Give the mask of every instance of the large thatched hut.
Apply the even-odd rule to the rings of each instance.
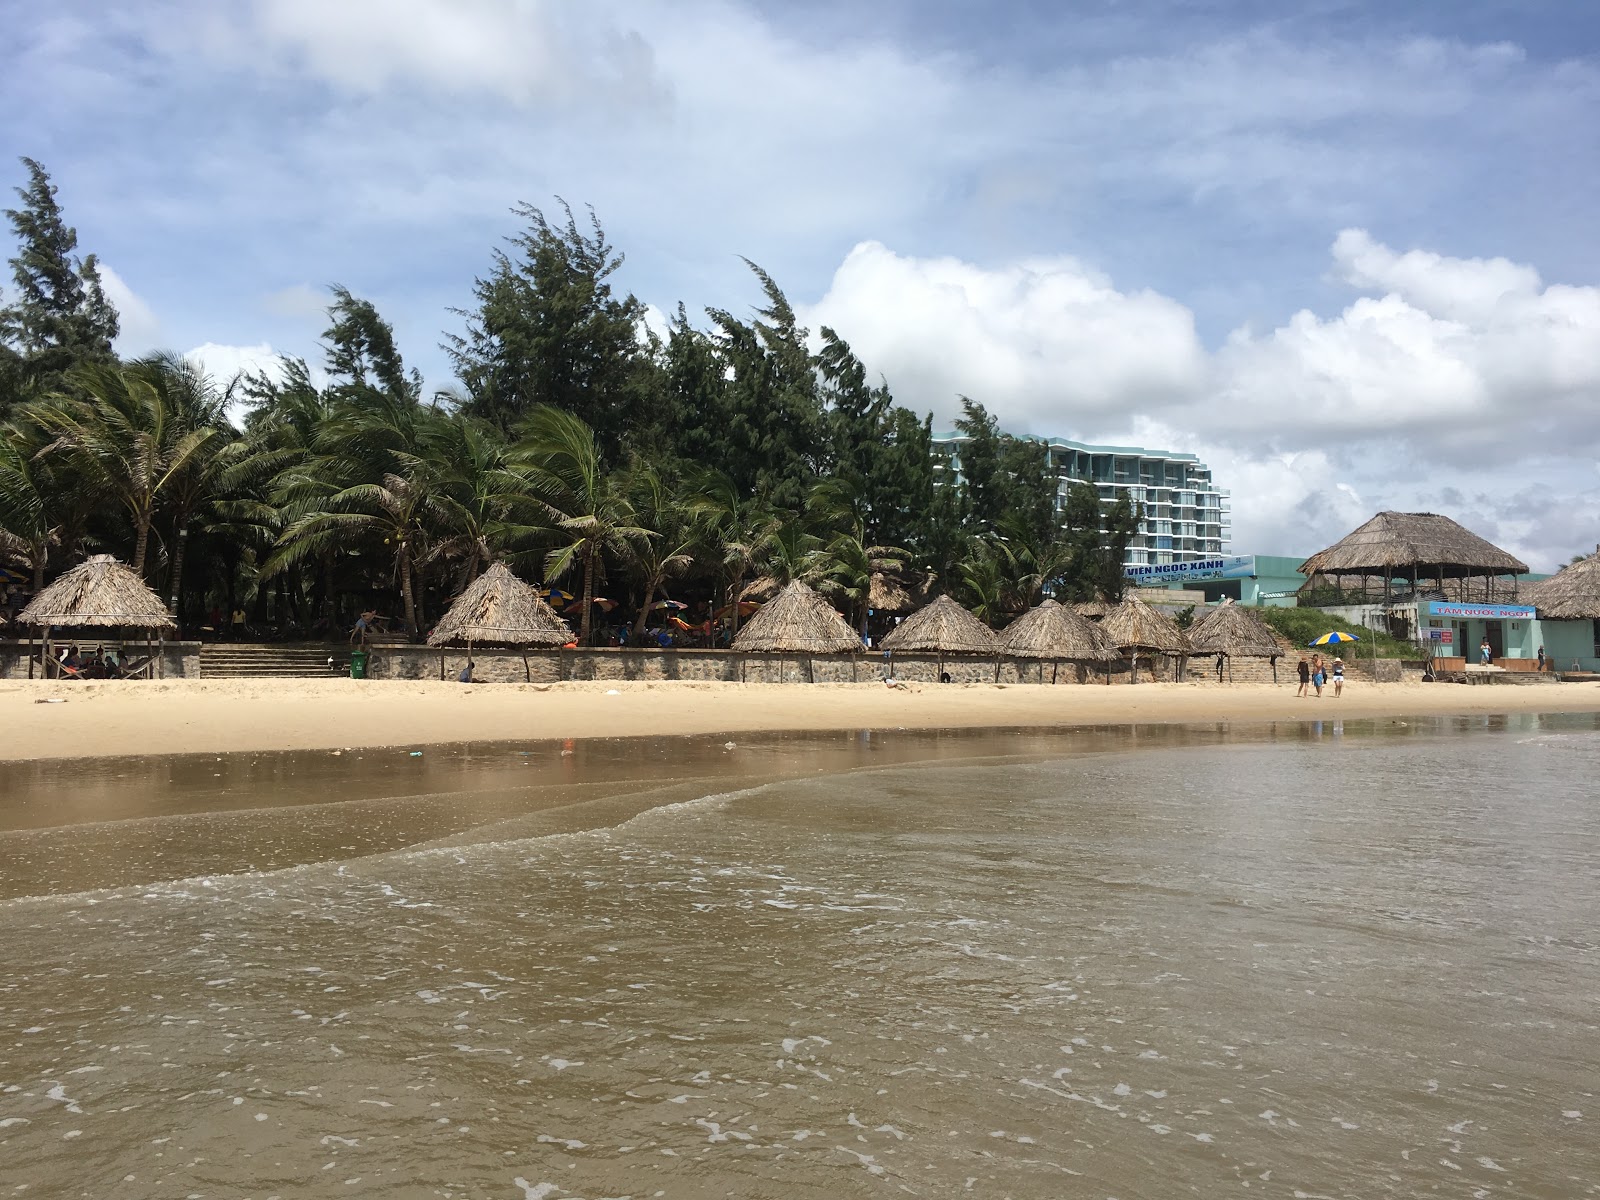
[[[1600,620],[1600,549],[1594,554],[1566,566],[1549,578],[1523,586],[1520,598],[1523,602],[1534,605],[1541,620]]]
[[[852,653],[862,649],[861,637],[826,600],[803,582],[794,581],[784,587],[745,623],[731,646],[736,651],[803,655],[810,656]]]
[[[96,555],[70,570],[40,592],[18,617],[19,623],[43,631],[43,665],[47,676],[60,671],[52,656],[53,629],[79,630],[102,629],[128,630],[143,633],[150,652],[144,663],[129,672],[161,675],[159,635],[176,629],[176,623],[157,594],[131,569],[109,555]],[[30,650],[30,678],[33,667]]]
[[[1230,600],[1208,612],[1187,633],[1190,655],[1217,655],[1219,677],[1225,664],[1231,683],[1234,657],[1266,659],[1272,664],[1273,676],[1276,682],[1276,662],[1283,654],[1283,649],[1273,633],[1253,610],[1239,606]]]
[[[999,642],[993,631],[975,616],[946,595],[941,595],[928,605],[910,615],[881,641],[882,649],[895,653],[937,653],[939,677],[944,675],[944,660],[947,655],[995,655],[998,667]]]
[[[1494,599],[1493,577],[1527,573],[1528,565],[1441,514],[1383,511],[1339,541],[1307,559],[1298,570],[1309,578],[1321,576],[1360,584],[1364,594],[1372,579],[1382,579],[1385,596],[1396,579],[1408,581],[1415,590],[1425,581],[1433,581],[1438,591],[1448,592],[1447,581],[1454,581],[1457,600]]]
[[[541,597],[537,589],[516,577],[503,563],[494,563],[459,595],[428,636],[428,645],[441,648],[464,643],[469,657],[474,644],[522,648],[526,679],[532,680],[525,648],[565,646],[574,638],[570,628]],[[441,651],[441,679],[445,677],[445,657]]]
[[[1051,599],[1046,599],[1037,606],[1016,618],[1000,634],[1001,647],[1007,655],[1039,660],[1041,683],[1045,659],[1052,663],[1051,682],[1055,683],[1058,663],[1063,660],[1078,663],[1102,663],[1118,658],[1117,649],[1111,645],[1101,628],[1081,615]]]
[[[1130,682],[1136,682],[1138,662],[1141,653],[1180,657],[1188,652],[1188,643],[1183,630],[1169,617],[1159,612],[1137,596],[1129,593],[1120,605],[1102,620],[1100,628],[1109,641],[1130,658]]]

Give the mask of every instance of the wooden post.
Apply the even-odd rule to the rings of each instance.
[[[529,663],[526,647],[521,650],[521,655],[525,670],[525,681],[531,683],[531,669]]]

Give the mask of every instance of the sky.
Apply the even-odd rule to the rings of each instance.
[[[948,428],[963,394],[983,402],[1010,431],[1196,452],[1232,494],[1234,552],[1296,555],[1321,549],[1382,508],[1444,512],[1546,571],[1600,543],[1600,241],[1592,236],[1600,177],[1600,6],[1585,0],[882,0],[628,0],[580,6],[555,0],[58,0],[0,0],[0,186],[22,184],[21,154],[46,164],[83,251],[99,254],[123,319],[122,351],[190,351],[223,376],[281,353],[317,359],[329,284],[375,301],[431,385],[452,383],[441,344],[501,240],[517,231],[514,204],[592,206],[627,259],[617,281],[658,311],[751,310],[761,299],[741,255],[770,271],[811,329],[832,326],[903,402]]]

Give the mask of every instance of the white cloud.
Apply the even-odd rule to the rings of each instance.
[[[291,318],[318,318],[324,316],[331,300],[330,296],[326,289],[317,288],[305,283],[299,283],[267,294],[262,301],[264,309],[272,315]]]
[[[1187,307],[1150,291],[1122,293],[1102,276],[1070,258],[1028,260],[991,269],[949,258],[919,259],[899,255],[877,242],[864,242],[849,252],[823,298],[800,312],[805,322],[834,327],[873,371],[885,374],[900,397],[946,418],[958,410],[958,394],[989,402],[1009,420],[1046,432],[1136,407],[1162,406],[1195,393],[1205,372],[1205,357]]]
[[[117,351],[125,357],[137,357],[163,348],[163,335],[161,323],[149,304],[133,290],[113,268],[103,261],[98,266],[104,292],[118,313],[120,331],[116,346]]]

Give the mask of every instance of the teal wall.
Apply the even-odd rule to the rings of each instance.
[[[1592,621],[1563,621],[1539,620],[1531,623],[1535,640],[1533,652],[1536,656],[1538,644],[1545,647],[1547,656],[1559,671],[1571,669],[1575,661],[1584,670],[1600,670],[1600,659],[1595,656],[1595,629]]]

